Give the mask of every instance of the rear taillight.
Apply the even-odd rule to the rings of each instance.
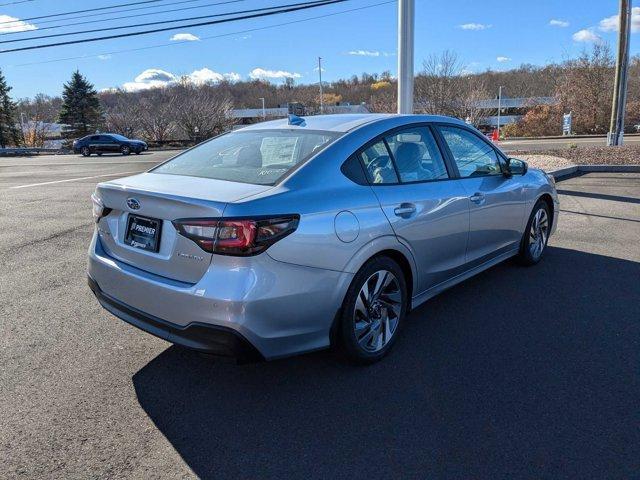
[[[108,215],[112,210],[112,209],[105,207],[103,203],[100,198],[99,198],[94,194],[91,195],[92,205],[93,203],[92,212],[93,218],[96,223],[102,218]]]
[[[251,219],[180,219],[172,222],[179,234],[194,241],[204,250],[211,253],[240,256],[247,256],[259,254],[278,241],[296,230],[299,219],[299,215],[285,215],[280,217]]]

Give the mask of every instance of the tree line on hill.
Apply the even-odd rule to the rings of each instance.
[[[291,78],[279,85],[259,80],[197,84],[185,78],[162,87],[136,91],[116,89],[99,92],[77,70],[64,86],[61,98],[39,94],[30,99],[11,100],[10,89],[0,71],[0,146],[42,146],[51,135],[51,124],[64,123],[62,137],[70,140],[99,131],[106,131],[157,142],[173,140],[203,140],[233,127],[232,108],[261,108],[260,98],[265,98],[267,108],[294,102],[303,103],[308,114],[318,114],[320,107],[318,84],[296,85]],[[506,136],[539,136],[560,134],[563,113],[573,113],[573,129],[575,134],[599,134],[608,132],[614,77],[614,60],[610,48],[603,44],[597,44],[575,58],[541,67],[526,64],[511,70],[470,73],[454,52],[446,51],[426,58],[415,80],[415,112],[448,115],[466,119],[477,125],[482,117],[498,113],[480,109],[477,101],[496,97],[501,85],[504,97],[555,97],[554,105],[532,105],[519,123],[506,125],[503,132]],[[365,74],[324,84],[324,105],[341,103],[364,104],[373,112],[396,112],[396,81],[388,71],[381,74]],[[634,57],[630,65],[626,122],[629,128],[640,123],[640,57]]]

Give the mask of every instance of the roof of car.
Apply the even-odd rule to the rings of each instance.
[[[368,114],[337,114],[306,116],[301,117],[304,121],[304,125],[290,125],[287,118],[263,122],[243,127],[242,130],[283,129],[300,129],[341,132],[347,132],[363,125],[396,117],[407,117],[407,124],[411,121],[430,122],[440,121],[440,122],[464,124],[461,120],[450,117],[431,115],[402,115],[394,114],[370,113]]]

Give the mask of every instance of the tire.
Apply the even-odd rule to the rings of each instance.
[[[134,152],[136,155],[140,155],[142,153],[140,152],[142,151],[138,150]]]
[[[97,153],[98,156],[100,157],[104,154],[101,152]]]
[[[120,150],[122,154],[123,155],[125,156],[130,155],[131,151],[130,147],[126,145],[123,145]]]
[[[361,364],[370,364],[378,361],[386,355],[394,344],[406,313],[408,292],[403,272],[395,261],[387,257],[377,257],[368,261],[355,276],[347,292],[342,306],[338,331],[338,344],[349,360]],[[380,289],[375,287],[382,285]]]
[[[552,219],[547,203],[543,200],[538,200],[534,207],[530,216],[522,239],[518,256],[518,261],[522,264],[528,266],[536,264],[540,261],[546,248],[548,242]]]
[[[82,147],[81,152],[82,156],[87,157],[88,157],[91,155],[91,151],[88,146],[87,148],[86,146],[84,147]]]

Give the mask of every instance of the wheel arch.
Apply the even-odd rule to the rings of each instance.
[[[544,201],[547,205],[549,209],[550,217],[549,221],[550,223],[550,231],[552,227],[553,229],[554,213],[554,203],[553,199],[549,193],[545,192],[539,196],[534,204],[534,207],[540,200]]]

